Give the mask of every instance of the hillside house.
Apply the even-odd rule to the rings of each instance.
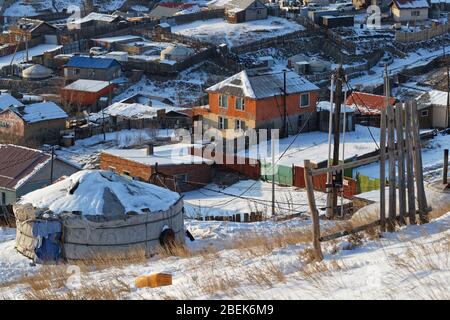
[[[108,97],[113,93],[114,85],[107,81],[89,80],[81,79],[72,83],[61,89],[61,101],[66,108],[75,112],[80,112],[84,110],[97,111],[98,102],[101,97]]]
[[[18,44],[22,43],[26,41],[31,41],[40,38],[42,40],[37,42],[44,43],[46,37],[48,41],[53,40],[53,42],[57,41],[56,36],[59,30],[56,26],[52,25],[47,22],[41,20],[25,18],[20,18],[17,23],[9,28],[9,32],[6,34],[8,39],[3,39],[7,42]]]
[[[71,21],[67,25],[69,29],[81,29],[89,27],[110,27],[123,25],[127,24],[127,20],[117,15],[113,15],[102,13],[92,12],[82,18]]]
[[[443,91],[436,90],[432,90],[429,92],[423,93],[418,99],[418,113],[419,124],[421,128],[434,128],[439,129],[448,128],[450,121],[450,112],[447,105],[448,93]]]
[[[186,10],[193,7],[194,5],[189,3],[171,2],[160,2],[153,8],[149,14],[148,14],[150,18],[157,20],[172,17],[184,10]]]
[[[111,81],[118,78],[122,75],[121,66],[119,62],[115,59],[109,58],[99,58],[84,56],[73,56],[66,64],[64,67],[64,75],[67,80],[71,80],[86,79],[104,81]]]
[[[321,101],[317,104],[318,118],[318,123],[319,131],[325,132],[329,132],[329,126],[330,112],[331,110],[329,101]],[[345,124],[345,132],[355,131],[354,110],[353,108],[347,106],[341,105],[340,120],[340,131],[343,132],[344,130],[344,122]],[[333,102],[333,110],[335,110],[335,105]],[[332,130],[334,130],[334,126],[332,121]]]
[[[429,3],[425,0],[394,0],[389,4],[390,8],[391,14],[396,22],[403,22],[405,23],[410,22],[423,21],[428,19]]]
[[[166,49],[162,50],[160,56],[161,60],[169,60],[179,62],[183,61],[194,54],[196,52],[191,48],[187,46],[179,44],[178,44],[167,47]]]
[[[157,147],[150,145],[146,148],[129,150],[130,149],[109,149],[102,152],[100,158],[100,168],[103,170],[109,170],[125,176],[147,182],[151,182],[178,192],[184,192],[199,188],[211,182],[213,171],[212,167],[213,161],[202,157],[188,154],[190,145],[177,144]],[[159,179],[154,176],[157,172]]]
[[[284,101],[286,101],[286,123],[289,133],[296,133],[301,127],[305,131],[315,130],[315,116],[318,87],[304,78],[292,71],[280,72],[274,72],[267,69],[261,70],[244,70],[207,89],[209,100],[209,110],[202,115],[202,119],[206,126],[213,127],[221,130],[228,129],[242,130],[249,129],[284,129]],[[286,78],[286,90],[284,95],[284,74]]]
[[[27,105],[13,106],[0,111],[0,141],[4,143],[11,143],[35,147],[44,144],[59,144],[60,131],[65,129],[65,124],[68,116],[58,105],[53,102],[41,102]]]
[[[354,108],[355,116],[355,120],[356,124],[361,124],[369,126],[380,127],[380,122],[381,110],[386,108],[386,98],[385,96],[366,93],[360,92],[355,91],[348,97],[346,102],[347,106]],[[392,96],[389,101],[390,105],[394,105],[397,100]]]
[[[42,151],[9,144],[0,144],[0,205],[6,205],[13,204],[18,197],[51,184],[52,180],[55,181],[60,178],[75,173],[79,168],[62,160],[55,156],[53,162],[53,176],[51,172],[51,155],[47,154]]]
[[[262,1],[258,0],[231,0],[225,7],[226,18],[229,23],[240,23],[254,20],[267,19],[268,13],[268,9]]]

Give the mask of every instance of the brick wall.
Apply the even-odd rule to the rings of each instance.
[[[187,174],[187,179],[190,183],[177,184],[177,192],[184,192],[199,188],[206,184],[210,183],[212,178],[212,166],[207,164],[195,164],[173,165],[158,166],[157,170],[160,175],[161,180],[151,181],[151,176],[155,171],[155,167],[143,164],[130,160],[114,156],[103,152],[100,157],[100,168],[103,170],[110,170],[112,169],[119,174],[123,174],[126,170],[131,177],[139,178],[143,181],[157,184],[161,186],[165,186],[172,190],[175,190],[174,175],[183,174]]]

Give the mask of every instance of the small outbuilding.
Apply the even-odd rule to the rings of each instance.
[[[160,56],[162,61],[163,60],[170,60],[178,62],[180,62],[186,59],[190,56],[194,54],[194,50],[188,47],[183,45],[178,44],[176,45],[170,46],[163,50],[162,49]]]
[[[20,199],[13,207],[17,223],[16,248],[22,254],[38,262],[91,259],[114,255],[126,257],[144,253],[148,255],[155,252],[160,245],[168,245],[176,242],[183,243],[185,235],[183,215],[183,201],[179,194],[154,185],[129,179],[109,171],[85,170],[76,173],[67,178],[45,188],[27,194]]]

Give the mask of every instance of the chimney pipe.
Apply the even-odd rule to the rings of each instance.
[[[147,156],[153,155],[154,153],[154,145],[153,143],[149,143],[147,146]]]

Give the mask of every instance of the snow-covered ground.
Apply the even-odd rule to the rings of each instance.
[[[61,11],[70,7],[71,6],[77,6],[82,8],[83,4],[83,0],[53,0],[37,0],[27,1],[17,0],[11,5],[5,9],[4,15],[14,17],[33,16],[39,14],[40,11],[49,10],[56,13],[56,10]],[[94,0],[94,5],[97,5],[101,12],[106,12],[113,11],[118,9],[124,4],[126,0]],[[54,5],[51,3],[54,2]]]
[[[434,171],[442,172],[443,163],[443,159],[444,149],[450,149],[450,136],[448,135],[438,134],[437,136],[430,140],[426,142],[422,149],[422,161],[425,175],[429,174],[434,175]],[[356,175],[356,173],[372,178],[379,178],[380,169],[378,162],[359,167],[353,170],[353,174]],[[388,163],[386,160],[386,177],[388,174]]]
[[[78,274],[81,288],[107,288],[111,290],[116,279],[121,281],[123,290],[117,297],[129,299],[336,299],[450,299],[450,273],[449,256],[450,222],[450,212],[425,225],[404,227],[397,233],[384,233],[382,238],[370,237],[347,239],[343,238],[323,244],[324,261],[319,263],[309,262],[309,245],[300,234],[310,227],[308,222],[296,219],[280,223],[266,222],[250,224],[226,222],[212,222],[188,221],[187,227],[197,239],[187,243],[191,253],[184,256],[166,258],[159,255],[147,260],[121,266],[101,269],[85,268]],[[41,291],[33,290],[30,285],[46,285],[44,280],[21,281],[21,276],[46,272],[43,266],[31,266],[29,261],[14,250],[14,230],[0,228],[0,296],[9,299],[27,298],[31,294],[51,298],[51,292],[67,297],[69,282],[63,282],[62,287]],[[162,271],[173,275],[173,284],[167,287],[135,289],[134,280],[138,276]],[[70,273],[66,266],[62,265],[54,268],[60,272],[42,273],[47,276]],[[49,278],[47,283],[56,282]],[[19,283],[7,284],[15,280]]]
[[[11,62],[16,63],[26,62],[26,50],[17,52],[15,56],[14,55],[14,54],[6,56],[0,57],[0,68],[11,64]],[[61,47],[60,45],[52,44],[43,44],[30,48],[28,52],[29,60],[31,60],[33,56],[36,56],[41,54],[47,51],[51,51],[57,49]]]
[[[314,131],[315,132],[303,133],[297,136],[292,136],[279,140],[279,149],[275,153],[275,160],[277,164],[288,166],[297,165],[302,166],[305,158],[315,163],[319,163],[328,159],[328,133],[324,132]],[[344,158],[348,159],[358,155],[362,155],[376,150],[380,135],[378,128],[355,125],[355,131],[345,133],[345,151]],[[240,153],[242,156],[246,155],[254,159],[263,159],[268,162],[271,162],[271,145],[270,141],[266,145],[266,150],[260,146],[254,146],[247,150]],[[371,138],[370,132],[373,134],[375,141]]]
[[[409,68],[421,66],[427,64],[436,58],[443,55],[444,47],[431,48],[421,48],[411,53],[404,58],[400,58],[396,57],[391,65],[387,66],[391,76],[400,73]],[[371,69],[371,74],[368,74],[349,80],[350,85],[354,87],[356,86],[372,88],[383,84],[383,77],[384,67],[377,65]],[[445,52],[450,51],[450,45],[445,45]]]
[[[65,148],[64,147],[56,151],[57,156],[65,160],[78,165],[83,168],[88,169],[93,169],[98,160],[98,157],[102,150],[114,148],[123,148],[142,144],[146,141],[149,141],[157,137],[169,137],[173,136],[173,130],[167,129],[154,130],[140,129],[134,129],[130,130],[123,130],[115,132],[110,132],[106,133],[106,141],[103,140],[103,134],[96,135],[89,138],[77,140],[74,146]]]
[[[209,185],[204,188],[185,193],[184,197],[186,212],[187,216],[193,218],[209,216],[229,216],[239,213],[262,212],[265,217],[271,217],[271,208],[272,190],[271,183],[261,181],[249,180],[243,180],[225,188],[222,188],[214,184]],[[276,200],[276,215],[283,215],[306,214],[308,211],[308,207],[306,191],[292,187],[287,187],[275,186]],[[326,206],[326,195],[320,192],[316,192],[316,203],[319,209]],[[349,201],[345,200],[346,204]]]
[[[196,21],[191,23],[173,26],[171,32],[194,37],[200,40],[213,43],[217,45],[224,43],[230,47],[245,44],[259,40],[274,37],[304,29],[304,27],[294,22],[281,18],[269,16],[268,19],[258,20],[236,24],[228,23],[222,19],[213,19],[202,21]]]

